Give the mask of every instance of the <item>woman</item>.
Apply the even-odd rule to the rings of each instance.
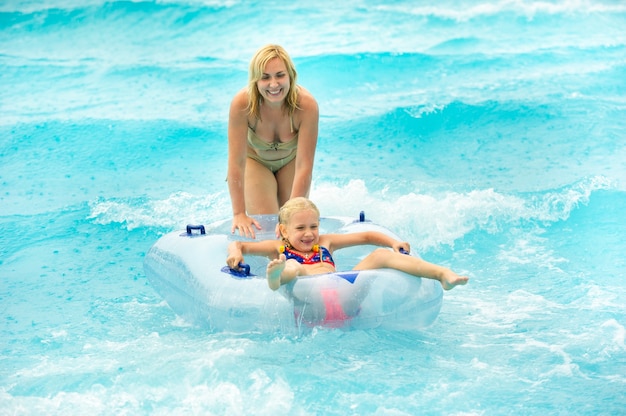
[[[315,98],[304,88],[296,84],[297,74],[292,60],[283,48],[277,45],[267,45],[259,50],[251,60],[248,86],[235,94],[230,107],[228,134],[228,174],[227,178],[233,212],[232,233],[238,230],[239,234],[255,238],[255,230],[261,230],[260,224],[248,215],[259,214],[277,214],[280,206],[293,197],[308,196],[312,178],[312,172],[318,133],[319,110]]]

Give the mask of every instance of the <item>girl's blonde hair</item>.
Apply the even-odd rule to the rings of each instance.
[[[279,224],[287,225],[293,215],[293,214],[306,210],[312,210],[316,213],[319,219],[320,214],[319,210],[315,204],[307,198],[303,197],[296,197],[289,200],[280,208],[278,216],[278,220]]]
[[[294,112],[298,107],[298,100],[297,73],[294,65],[290,57],[283,47],[273,44],[269,44],[258,50],[251,60],[249,70],[248,97],[248,114],[253,117],[260,120],[260,106],[263,99],[257,87],[257,82],[262,78],[266,65],[271,59],[278,58],[282,60],[286,67],[290,80],[290,87],[284,105],[287,110],[290,117],[292,117]]]

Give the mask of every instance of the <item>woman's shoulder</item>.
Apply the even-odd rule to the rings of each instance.
[[[248,99],[249,101],[247,88],[242,88],[242,89],[235,93],[231,102],[232,106],[235,106],[240,108],[244,108],[248,107]]]
[[[310,100],[315,101],[315,99],[312,93],[304,87],[300,85],[298,85],[298,95],[300,99]]]
[[[317,110],[318,106],[317,102],[314,96],[305,88],[301,86],[298,86],[299,90],[298,91],[298,107],[304,111],[311,110]]]
[[[230,109],[230,122],[245,123],[249,124],[248,117],[248,111],[249,107],[248,102],[248,97],[247,90],[244,88],[236,93],[233,98],[231,102]]]

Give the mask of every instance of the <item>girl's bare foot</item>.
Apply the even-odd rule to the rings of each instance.
[[[465,285],[468,281],[470,279],[466,276],[460,276],[450,270],[446,270],[443,274],[440,281],[442,286],[444,290],[450,290],[458,285]]]
[[[266,272],[269,287],[273,290],[277,290],[281,284],[281,275],[285,268],[286,258],[284,254],[281,254],[278,259],[271,260],[267,267]]]
[[[282,284],[286,284],[290,282],[298,276],[305,273],[302,265],[295,260],[291,259],[287,261],[285,255],[281,254],[277,259],[270,261],[267,267],[266,271],[269,287],[273,290],[277,290]]]

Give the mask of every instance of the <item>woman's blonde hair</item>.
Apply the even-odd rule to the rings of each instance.
[[[307,198],[303,197],[296,197],[289,200],[280,208],[278,216],[278,220],[279,224],[286,225],[290,221],[293,214],[306,210],[312,210],[316,213],[319,219],[320,214],[319,210],[315,204]]]
[[[290,57],[282,46],[274,44],[269,44],[258,50],[253,57],[250,63],[249,72],[248,95],[248,114],[260,120],[260,106],[263,99],[257,87],[257,83],[262,77],[267,64],[271,59],[278,58],[282,60],[286,67],[290,80],[290,87],[284,105],[287,110],[290,118],[298,107],[298,100],[297,73],[294,65]]]

